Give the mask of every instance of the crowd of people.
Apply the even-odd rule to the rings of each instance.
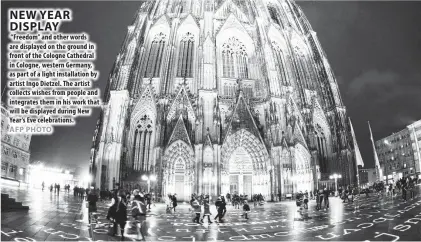
[[[86,188],[75,186],[73,189],[75,197],[86,198],[90,223],[97,218],[97,208],[96,203],[100,200],[112,200],[106,218],[111,221],[113,225],[112,230],[112,235],[116,235],[119,226],[121,232],[121,236],[124,241],[124,229],[129,217],[133,218],[137,232],[139,238],[145,239],[147,229],[145,225],[146,221],[146,214],[151,211],[151,206],[156,201],[154,193],[147,193],[138,189],[131,191],[120,189],[118,188],[112,191],[107,190],[101,191],[92,187]],[[212,198],[208,195],[201,194],[201,195],[192,194],[189,204],[190,210],[194,215],[193,223],[203,224],[206,220],[208,224],[223,222],[227,210],[227,206],[230,205],[237,209],[241,208],[243,212],[242,216],[247,220],[249,219],[250,206],[248,201],[252,201],[255,207],[265,203],[265,197],[261,194],[253,194],[250,199],[247,195],[226,193],[228,194]],[[385,193],[392,196],[396,196],[398,192],[401,192],[403,200],[413,199],[415,195],[415,187],[418,182],[418,178],[412,178],[408,177],[399,179],[396,183],[387,185],[383,182],[375,182],[371,188],[381,197]],[[310,200],[316,200],[316,209],[329,209],[329,197],[335,192],[324,188],[319,190],[300,192],[294,193],[297,206],[301,215],[305,215]],[[364,193],[368,196],[371,190],[367,189],[360,191],[355,187],[351,186],[338,188],[338,195],[344,202],[353,202],[354,198],[357,194]],[[167,207],[167,213],[175,213],[178,203],[177,194],[168,194],[165,200]],[[51,184],[49,188],[51,192],[59,193],[60,189],[60,184]],[[211,205],[213,201],[217,212],[212,222]],[[71,185],[65,184],[65,191],[69,192]],[[45,185],[43,181],[42,188],[44,190]]]
[[[408,201],[408,199],[413,199],[415,196],[416,185],[418,184],[418,178],[416,177],[413,178],[409,177],[403,177],[394,182],[393,181],[387,185],[384,184],[384,182],[376,182],[373,186],[378,195],[378,196],[382,196],[385,194],[392,197],[399,195],[397,194],[401,192],[401,196],[404,201]]]
[[[217,223],[223,222],[223,220],[227,211],[227,206],[230,202],[235,209],[239,209],[240,203],[242,208],[243,212],[242,216],[247,220],[249,219],[248,214],[251,209],[248,203],[247,196],[239,195],[232,195],[228,193],[226,196],[222,195],[218,196],[214,204],[216,208],[217,213],[215,217],[214,216],[214,221]],[[190,211],[192,211],[195,215],[192,221],[199,224],[203,224],[206,217],[209,224],[213,223],[211,219],[211,199],[209,195],[199,195],[193,194],[189,203],[191,207]],[[255,194],[257,195],[253,195],[253,200],[258,200],[263,201],[264,197],[260,194]],[[173,202],[176,194],[170,196]],[[201,217],[202,211],[203,213],[203,217]]]
[[[117,235],[119,227],[120,229],[121,239],[124,240],[124,230],[128,219],[132,218],[138,235],[138,239],[144,239],[147,231],[145,225],[146,217],[146,213],[150,211],[155,199],[153,193],[147,193],[138,189],[130,191],[117,188],[112,191],[101,191],[92,187],[88,189],[74,187],[75,195],[85,197],[88,205],[89,223],[97,219],[97,202],[100,200],[107,200],[111,199],[111,203],[108,209],[106,219],[110,221],[113,224],[111,234],[113,236]]]
[[[50,192],[53,192],[59,194],[61,186],[59,183],[53,183],[55,184],[50,184],[49,188]],[[64,191],[69,192],[70,190],[70,184],[65,184],[64,187]],[[44,191],[45,187],[45,182],[42,182],[41,187],[42,187],[42,191]]]

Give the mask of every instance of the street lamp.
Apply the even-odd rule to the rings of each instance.
[[[339,179],[343,177],[339,174],[336,174],[336,173],[332,175],[331,174],[329,178],[332,179],[336,180],[335,181],[335,195],[336,197],[338,192],[337,185],[337,181],[338,177]]]
[[[142,175],[141,179],[145,181],[147,181],[148,191],[149,194],[150,192],[150,183],[151,181],[155,181],[156,180],[156,176],[153,174],[152,174],[148,176],[146,175]]]

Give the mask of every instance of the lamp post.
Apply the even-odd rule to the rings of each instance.
[[[142,175],[142,180],[147,181],[147,188],[149,194],[150,192],[150,183],[151,181],[155,181],[156,180],[156,176],[153,174],[149,175]]]
[[[339,174],[338,174],[334,173],[336,174],[330,175],[330,179],[334,179],[335,181],[335,195],[336,197],[338,192],[337,185],[337,180],[338,178],[342,178],[343,177]]]

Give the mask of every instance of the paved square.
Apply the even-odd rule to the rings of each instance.
[[[398,196],[393,198],[387,197],[382,198],[372,195],[368,197],[363,196],[358,203],[360,209],[355,209],[355,204],[344,203],[337,198],[330,198],[330,210],[315,211],[315,201],[310,201],[308,213],[309,218],[305,219],[300,216],[294,202],[268,203],[262,206],[253,207],[248,221],[241,216],[242,212],[229,205],[224,222],[200,225],[192,222],[194,215],[190,212],[188,204],[179,204],[176,214],[165,214],[165,204],[156,204],[148,215],[147,221],[149,227],[147,241],[166,240],[189,241],[243,240],[252,241],[285,241],[298,240],[302,241],[317,240],[394,241],[398,240],[409,241],[419,241],[421,237],[421,201],[420,194],[421,186],[417,186],[417,195],[415,199],[405,202]],[[101,241],[120,240],[119,236],[112,236],[108,235],[109,224],[105,218],[109,201],[103,201],[98,203],[98,211],[101,215],[96,223],[88,224],[87,209],[83,200],[63,191],[58,195],[46,190],[30,189],[2,187],[2,193],[7,193],[13,198],[30,206],[30,211],[21,211],[5,212],[1,214],[2,228],[1,241],[60,241],[65,240],[82,241],[103,240]],[[126,240],[136,240],[136,232],[133,226],[132,220],[129,220],[125,232]],[[215,206],[212,206],[212,214],[216,215]]]

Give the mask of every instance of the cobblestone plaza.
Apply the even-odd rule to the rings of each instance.
[[[193,215],[189,210],[189,205],[181,203],[175,214],[166,214],[164,203],[158,203],[152,207],[151,212],[147,214],[148,233],[146,241],[168,240],[187,241],[236,241],[240,240],[261,241],[289,241],[293,240],[306,241],[312,240],[375,241],[418,240],[421,236],[421,200],[419,196],[420,186],[418,186],[416,198],[405,203],[399,196],[379,198],[371,193],[369,197],[363,196],[355,203],[344,203],[337,198],[330,198],[330,208],[327,210],[315,211],[315,200],[310,201],[308,213],[309,219],[304,219],[298,214],[295,202],[290,201],[274,203],[269,202],[261,206],[253,207],[248,221],[241,216],[242,211],[229,206],[223,223],[202,224],[192,223]],[[106,216],[109,200],[98,203],[98,221],[88,224],[87,209],[83,200],[70,194],[63,192],[57,195],[48,191],[19,189],[3,187],[2,193],[6,192],[26,204],[31,204],[30,210],[26,212],[22,211],[6,212],[1,215],[2,229],[1,241],[60,241],[65,240],[82,241],[103,240],[101,241],[119,240],[120,236],[110,236]],[[129,218],[124,235],[126,240],[136,240],[136,232],[133,227],[133,221]],[[215,206],[212,206],[212,215],[216,215]],[[354,206],[358,204],[359,210]]]

